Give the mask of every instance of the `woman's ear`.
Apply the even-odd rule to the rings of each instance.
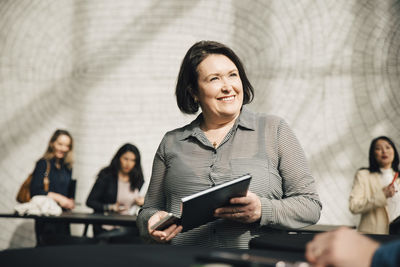
[[[198,103],[198,97],[197,97],[194,89],[190,86],[188,89],[188,90],[190,94],[193,99],[194,102],[197,103]]]

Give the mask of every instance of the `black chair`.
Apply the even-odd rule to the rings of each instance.
[[[400,217],[397,217],[393,222],[389,224],[389,234],[394,235],[399,235],[400,233]]]
[[[93,230],[95,238],[101,243],[116,244],[139,244],[143,243],[143,242],[139,235],[139,231],[135,224],[135,226],[123,227],[119,227],[112,230],[108,230],[108,231],[101,228],[101,225],[95,224],[93,226]]]
[[[50,235],[42,235],[41,237],[40,244],[37,245],[40,247],[47,246],[68,245],[81,245],[94,244],[98,244],[99,242],[96,238],[84,237],[67,235],[59,234],[54,234]]]

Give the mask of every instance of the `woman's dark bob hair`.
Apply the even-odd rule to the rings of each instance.
[[[375,147],[378,140],[384,140],[388,142],[390,144],[394,151],[394,159],[391,166],[394,171],[397,172],[399,171],[399,156],[396,148],[395,145],[391,139],[385,136],[379,136],[371,141],[369,152],[369,168],[368,168],[370,172],[380,172],[380,168],[379,164],[376,159],[375,154]]]
[[[175,92],[178,106],[183,113],[194,114],[199,110],[199,104],[195,102],[194,97],[198,92],[198,77],[197,66],[208,56],[214,54],[219,54],[224,55],[230,59],[237,67],[243,86],[243,105],[251,102],[254,97],[254,90],[246,75],[244,67],[237,55],[228,47],[223,44],[213,41],[201,41],[194,44],[187,52],[181,64]]]

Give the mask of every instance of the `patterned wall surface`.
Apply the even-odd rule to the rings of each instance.
[[[400,72],[400,3],[394,0],[368,1],[346,0],[295,0],[291,1],[267,0],[240,1],[124,0],[115,1],[99,0],[86,1],[52,0],[1,0],[0,8],[0,211],[13,210],[17,189],[45,150],[49,137],[56,128],[67,128],[75,139],[75,161],[73,175],[78,181],[77,202],[83,205],[99,169],[107,164],[120,145],[130,141],[141,149],[146,180],[150,178],[152,161],[156,148],[165,132],[191,121],[195,117],[182,115],[176,107],[174,89],[179,66],[186,50],[196,41],[204,39],[220,41],[232,47],[242,59],[256,91],[255,101],[249,106],[252,110],[279,115],[286,119],[295,131],[307,154],[324,207],[319,223],[355,225],[358,218],[349,212],[347,205],[354,173],[359,167],[367,165],[367,151],[371,138],[383,134],[392,137],[396,143],[400,141]],[[0,219],[0,248],[34,246],[33,223],[20,220]]]

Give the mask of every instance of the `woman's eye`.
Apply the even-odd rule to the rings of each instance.
[[[232,73],[229,75],[234,77],[238,76],[237,73]]]
[[[217,78],[219,77],[213,77],[209,80],[212,81],[219,79]]]

